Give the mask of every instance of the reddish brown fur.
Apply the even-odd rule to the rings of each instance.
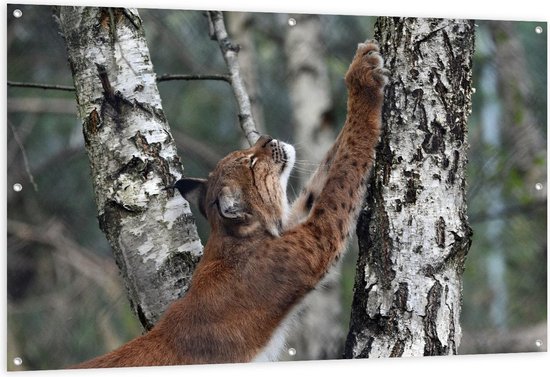
[[[279,182],[284,160],[274,158],[275,147],[264,137],[252,148],[232,153],[220,162],[205,184],[201,202],[212,229],[203,257],[195,271],[190,289],[184,297],[172,304],[158,323],[151,331],[110,353],[79,365],[78,368],[236,362],[249,362],[266,346],[275,330],[294,306],[317,285],[343,250],[364,195],[365,178],[372,164],[379,136],[383,89],[386,82],[385,71],[375,42],[361,43],[346,76],[349,97],[346,124],[324,160],[293,205],[288,220],[284,216],[286,195]],[[229,203],[228,217],[221,216],[220,203]],[[253,167],[250,158],[252,154],[256,160]],[[226,201],[228,192],[231,200]]]

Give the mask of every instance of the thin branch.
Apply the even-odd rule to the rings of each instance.
[[[231,78],[229,75],[211,74],[200,74],[196,75],[182,74],[164,74],[156,78],[158,82],[181,80],[187,81],[196,80],[211,80],[224,81],[231,84]]]
[[[227,33],[222,12],[218,11],[208,11],[209,25],[209,29],[211,38],[217,40],[230,74],[232,87],[239,109],[239,119],[241,127],[250,145],[254,145],[260,135],[256,129],[255,123],[251,111],[251,103],[240,74],[240,70],[237,57],[239,49],[238,45],[233,44]]]
[[[32,184],[36,193],[38,190],[38,188],[30,169],[30,167],[24,146],[22,142],[19,138],[12,123],[8,119],[8,123],[12,131],[14,138],[16,142],[19,146],[21,150],[22,155],[25,168],[25,169],[30,181]]]
[[[224,81],[230,84],[232,83],[232,78],[230,75],[214,74],[198,74],[194,75],[188,74],[164,74],[156,78],[156,82],[174,81],[178,80],[182,81],[203,80]],[[72,92],[76,89],[72,86],[25,82],[8,81],[7,83],[8,87],[38,88],[40,89],[49,90],[69,91]]]
[[[72,86],[58,85],[46,84],[34,83],[24,82],[20,82],[8,81],[7,83],[8,87],[15,87],[36,88],[53,90],[66,91],[75,91],[75,88]]]

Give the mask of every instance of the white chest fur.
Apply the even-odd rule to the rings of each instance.
[[[292,326],[295,321],[296,314],[294,310],[293,312],[288,315],[275,330],[271,338],[268,343],[264,348],[252,361],[254,362],[258,362],[275,361],[279,360],[280,356],[284,349],[286,345],[286,337],[289,330]]]
[[[253,362],[278,361],[283,351],[286,347],[286,338],[289,331],[299,325],[299,313],[311,304],[310,300],[316,300],[315,295],[319,293],[318,290],[323,290],[325,285],[334,280],[339,279],[339,269],[333,266],[320,282],[317,284],[316,289],[310,292],[303,298],[301,302],[296,305],[275,330],[271,338],[265,347],[261,351],[252,361]]]

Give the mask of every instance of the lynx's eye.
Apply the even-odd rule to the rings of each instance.
[[[253,168],[256,163],[258,159],[257,157],[253,156],[250,159],[250,168]]]

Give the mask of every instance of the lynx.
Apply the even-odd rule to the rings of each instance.
[[[195,202],[212,227],[210,237],[204,249],[204,254],[193,275],[190,288],[184,297],[173,303],[152,330],[112,352],[79,365],[78,368],[241,362],[276,359],[284,341],[284,329],[292,312],[308,293],[314,289],[341,255],[355,223],[365,192],[366,179],[374,159],[381,126],[381,113],[387,74],[376,41],[361,42],[345,77],[348,93],[347,120],[336,141],[291,207],[287,202],[286,186],[295,161],[295,152],[293,146],[263,135],[252,148],[234,152],[222,159],[207,179],[182,178],[173,185],[187,200]]]

